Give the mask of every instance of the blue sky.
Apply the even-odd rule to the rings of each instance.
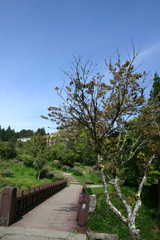
[[[123,60],[127,57],[127,49],[131,49],[131,40],[133,39],[136,49],[142,48],[139,57],[139,62],[143,62],[142,68],[148,72],[153,76],[156,70],[160,75],[160,19],[159,15],[160,5],[160,0],[133,0],[135,1],[115,0],[110,1],[106,0],[0,0],[0,124],[2,128],[6,128],[10,125],[16,131],[23,129],[29,129],[36,130],[44,126],[47,132],[52,132],[56,126],[52,123],[41,118],[40,115],[47,115],[47,108],[51,105],[57,105],[61,102],[54,90],[56,86],[61,86],[65,77],[61,70],[68,70],[74,56],[82,55],[85,59],[92,58],[93,62],[98,64],[97,70],[103,73],[107,71],[103,60],[116,55],[116,46],[119,50]],[[52,128],[48,130],[48,126]]]

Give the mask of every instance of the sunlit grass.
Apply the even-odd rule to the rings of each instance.
[[[11,169],[14,171],[14,175],[13,175],[9,177],[4,177],[6,176],[1,177],[0,182],[0,188],[2,191],[2,188],[9,186],[24,190],[24,189],[33,187],[37,185],[40,185],[44,183],[50,182],[53,180],[51,179],[42,179],[38,180],[37,178],[37,174],[36,170],[32,167],[21,163],[15,163],[9,162],[9,163],[5,165],[5,163],[1,165],[0,169],[1,173],[7,166],[7,169]]]

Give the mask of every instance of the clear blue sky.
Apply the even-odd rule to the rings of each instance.
[[[103,73],[106,71],[104,62],[104,58],[109,58],[116,55],[116,47],[118,47],[122,57],[123,58],[127,57],[127,49],[131,49],[131,39],[133,39],[136,49],[142,48],[139,58],[143,63],[142,68],[153,75],[156,71],[160,74],[160,0],[136,0],[132,1],[120,0],[47,0],[0,0],[0,124],[2,128],[6,128],[10,125],[16,131],[23,129],[30,129],[35,130],[44,126],[47,132],[55,131],[46,127],[55,127],[51,122],[41,119],[40,115],[47,115],[47,108],[51,105],[58,105],[60,99],[56,96],[55,87],[60,86],[65,78],[61,70],[63,69],[68,70],[74,56],[83,55],[85,60],[91,57],[94,63],[98,63],[97,69]]]

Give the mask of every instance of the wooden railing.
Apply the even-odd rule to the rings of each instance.
[[[89,208],[90,199],[90,195],[86,193],[86,182],[84,178],[83,182],[82,193],[80,193],[78,206],[77,217],[77,225],[76,230],[81,233],[86,233],[87,229],[88,218]]]
[[[23,192],[22,190],[17,191],[17,189],[13,187],[7,187],[2,190],[2,195],[0,207],[0,225],[4,226],[8,226],[13,223],[16,219],[20,217],[24,214],[29,211],[36,206],[47,199],[67,186],[67,179],[59,181],[45,184],[44,184],[40,186],[32,187],[31,189],[27,189]]]

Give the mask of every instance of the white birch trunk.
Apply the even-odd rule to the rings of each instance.
[[[37,179],[39,180],[40,179],[40,175],[41,171],[38,171],[38,174]]]
[[[114,212],[120,219],[128,228],[130,235],[133,240],[140,240],[140,229],[136,229],[135,223],[137,214],[141,206],[141,198],[140,198],[143,187],[146,182],[147,179],[145,170],[143,178],[139,186],[138,191],[136,197],[137,199],[135,205],[133,209],[132,208],[125,200],[120,188],[119,181],[119,180],[116,174],[114,182],[116,183],[114,184],[117,194],[118,197],[122,203],[126,210],[128,215],[128,218],[127,218],[112,204],[110,200],[109,195],[106,179],[103,169],[102,162],[103,159],[101,155],[98,155],[98,163],[101,164],[101,168],[100,172],[104,188],[105,195],[106,199],[106,203],[112,212]],[[150,160],[149,159],[148,165],[150,165],[155,157],[154,154]]]

